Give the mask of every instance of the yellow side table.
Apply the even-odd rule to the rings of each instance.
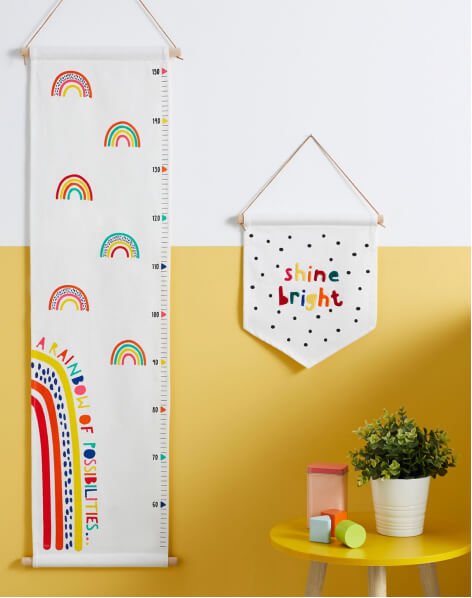
[[[349,513],[349,518],[365,526],[367,531],[367,539],[363,547],[356,549],[349,549],[334,539],[331,544],[310,542],[306,525],[306,519],[302,519],[280,524],[273,527],[270,533],[271,542],[275,547],[296,557],[311,561],[305,596],[321,596],[327,565],[332,564],[368,567],[368,576],[369,596],[387,596],[386,579],[386,567],[418,565],[425,596],[440,596],[436,572],[435,563],[459,557],[470,552],[470,540],[467,526],[459,523],[442,523],[436,526],[428,526],[423,535],[409,538],[386,537],[376,533],[373,514],[365,513]]]

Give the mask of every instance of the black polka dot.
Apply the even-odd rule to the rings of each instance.
[[[332,308],[329,308],[329,312],[332,312],[333,311]]]
[[[282,312],[279,310],[277,310],[277,314],[280,314]]]
[[[308,347],[308,343],[304,343],[304,347]]]
[[[273,297],[273,294],[269,294],[268,297],[271,298]]]
[[[279,251],[282,252],[284,251],[284,248],[279,248]]]
[[[322,234],[322,238],[326,238],[326,234]]]
[[[260,276],[263,277],[266,275],[263,273],[261,273]]]
[[[307,247],[310,248],[312,247],[312,244],[307,244]]]
[[[288,239],[292,239],[292,236],[290,235],[288,235]]]
[[[287,338],[287,342],[290,342],[292,340],[289,338]]]
[[[312,330],[311,329],[307,331],[309,332],[307,333],[312,334]]]
[[[362,291],[362,287],[358,287],[358,290],[361,291]]]
[[[275,325],[271,325],[271,329],[275,329]]]
[[[336,244],[337,245],[339,246],[341,243],[340,241],[337,241]]]
[[[280,265],[278,264],[277,263],[276,268],[280,268]]]
[[[249,233],[249,237],[252,238],[255,236],[251,233],[250,235]]]
[[[360,307],[356,307],[356,310],[359,311],[362,309]]]
[[[332,262],[333,260],[332,256],[331,258],[330,256],[329,261]]]
[[[329,340],[326,338],[324,338],[324,342],[327,342]]]
[[[293,316],[293,320],[297,320],[297,317],[295,316]]]
[[[270,240],[268,238],[266,241],[267,244],[270,244]]]
[[[354,319],[354,322],[357,323],[358,323],[358,319]]]
[[[316,318],[319,319],[322,317],[320,315],[316,315]]]
[[[369,244],[367,243],[363,246],[366,248],[370,247],[369,246]]]
[[[369,274],[370,272],[369,268],[368,270],[367,268],[366,273]]]
[[[254,256],[254,260],[257,261],[258,259],[257,255],[255,258]]]
[[[339,332],[337,333],[341,332],[341,329],[338,328],[337,330],[336,328],[336,332]]]
[[[347,271],[346,274],[349,275],[351,274],[351,271]]]
[[[356,257],[357,255],[358,254],[354,252],[353,254],[352,252],[352,256]]]
[[[255,289],[255,286],[253,285],[250,286],[251,289]]]
[[[258,307],[256,306],[255,305],[253,309],[256,311],[258,310]]]

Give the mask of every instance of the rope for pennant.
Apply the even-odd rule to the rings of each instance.
[[[28,49],[33,41],[50,20],[65,0],[59,0],[50,11],[33,33],[25,44],[24,48]],[[143,0],[137,0],[143,9],[145,11],[156,27],[166,40],[173,48],[177,49],[176,45],[172,39],[159,22],[148,7]],[[182,59],[179,55],[177,58]]]
[[[305,145],[309,140],[313,141],[321,151],[323,154],[350,184],[362,198],[376,214],[378,219],[378,223],[383,226],[383,218],[381,214],[338,163],[322,145],[314,135],[310,133],[304,140],[275,172],[253,198],[240,214],[239,221],[244,228],[244,215],[257,200],[292,160],[296,155]]]

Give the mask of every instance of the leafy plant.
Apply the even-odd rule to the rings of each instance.
[[[371,479],[404,479],[419,478],[429,476],[433,477],[446,475],[448,468],[456,466],[456,458],[448,444],[449,440],[447,434],[442,430],[429,430],[418,426],[414,419],[408,417],[405,409],[401,407],[396,413],[390,413],[385,409],[383,416],[371,422],[366,422],[353,433],[364,442],[364,446],[360,449],[349,452],[353,467],[360,472],[358,479],[358,485],[364,485]]]

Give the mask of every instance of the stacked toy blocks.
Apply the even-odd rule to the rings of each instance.
[[[335,538],[349,548],[360,548],[366,540],[366,530],[359,524],[347,519],[347,478],[348,466],[343,464],[316,463],[308,466],[308,502],[307,506],[308,516],[309,537],[310,541],[328,544]]]

